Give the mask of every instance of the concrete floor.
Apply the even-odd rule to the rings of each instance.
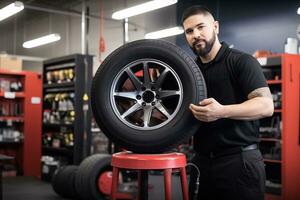
[[[51,184],[32,177],[4,177],[3,180],[3,200],[25,200],[23,199],[30,200],[66,200],[66,199],[58,196],[53,190]],[[149,185],[148,200],[163,200],[164,196],[163,177],[160,175],[149,175]],[[172,185],[172,200],[181,200],[182,198],[181,191],[181,187],[180,180],[178,176],[173,176]]]
[[[60,197],[54,192],[50,183],[42,181],[33,177],[24,177],[18,176],[20,177],[7,177],[3,178],[3,200],[36,200],[64,200],[66,199]]]

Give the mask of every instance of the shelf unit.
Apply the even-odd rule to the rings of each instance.
[[[11,98],[24,98],[25,96],[24,92],[6,92],[0,91],[0,97]],[[12,95],[13,95],[16,97],[8,97]],[[2,69],[1,71],[3,71]]]
[[[267,180],[265,200],[281,200],[300,199],[300,192],[299,188],[300,182],[300,162],[299,158],[300,154],[300,104],[300,55],[283,54],[279,54],[268,57],[257,58],[261,64],[269,86],[272,93],[275,107],[275,111],[273,116],[261,120],[261,125],[262,135],[260,147],[265,158]],[[269,129],[265,126],[269,125]]]
[[[0,131],[1,135],[0,148],[0,152],[3,154],[9,155],[14,157],[14,164],[18,175],[31,176],[40,177],[41,171],[40,165],[41,149],[41,110],[42,82],[41,75],[37,73],[24,71],[19,72],[4,70],[0,70]]]
[[[90,154],[90,138],[91,111],[87,101],[84,101],[84,94],[87,93],[88,98],[92,77],[92,55],[85,55],[75,54],[67,56],[51,59],[44,61],[43,68],[43,127],[42,138],[43,136],[42,154],[54,157],[56,159],[63,164],[79,164],[86,156]]]

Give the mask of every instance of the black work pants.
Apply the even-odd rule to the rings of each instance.
[[[200,171],[200,178],[198,195],[194,195],[197,172],[192,166],[191,170],[189,188],[189,192],[190,200],[223,200],[227,199],[234,200],[264,200],[265,182],[265,170],[262,156],[259,150],[257,149],[219,157],[212,158],[198,154],[193,158],[192,162],[197,165]]]

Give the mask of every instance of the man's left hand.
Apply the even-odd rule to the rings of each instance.
[[[222,118],[222,114],[224,106],[222,105],[213,98],[207,98],[209,99],[205,99],[200,102],[199,101],[199,105],[190,104],[190,107],[189,107],[196,119],[201,120],[199,121],[210,122],[215,121],[221,118]]]

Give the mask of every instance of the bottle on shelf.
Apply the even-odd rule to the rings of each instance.
[[[53,70],[46,72],[46,83],[49,84],[57,84],[69,82],[73,82],[75,76],[73,67],[69,69],[62,69],[51,71]]]
[[[86,131],[89,139],[91,110],[88,110],[87,115],[83,115],[83,104],[82,100],[84,93],[90,93],[85,91],[85,85],[90,85],[92,78],[92,56],[76,54],[52,59],[44,61],[43,68],[44,85],[43,86],[43,130],[42,134],[43,138],[43,155],[53,156],[55,158],[65,158],[69,164],[79,164],[86,155],[83,155],[84,141],[84,134]]]

